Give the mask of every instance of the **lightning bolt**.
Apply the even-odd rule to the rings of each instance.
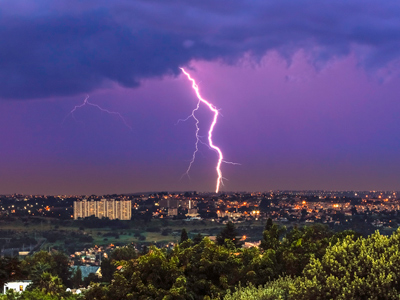
[[[118,116],[121,119],[125,126],[132,130],[132,127],[128,125],[126,121],[120,113],[112,111],[110,111],[99,106],[99,105],[92,103],[88,101],[89,97],[89,95],[87,95],[82,104],[78,105],[75,106],[64,119],[65,120],[70,114],[74,119],[74,112],[78,109],[83,107],[87,105],[95,107],[101,111],[109,114]]]
[[[188,176],[190,179],[189,172],[195,160],[197,152],[199,151],[198,146],[199,142],[201,142],[199,134],[198,134],[200,129],[199,125],[199,121],[195,115],[195,113],[199,108],[201,101],[200,103],[200,99],[197,103],[197,105],[192,111],[191,116],[190,114],[187,118],[178,120],[177,124],[176,125],[180,122],[184,122],[191,118],[193,118],[195,121],[195,125],[196,129],[195,134],[196,139],[195,146],[195,150],[193,153],[192,158],[186,171],[183,175],[182,174],[181,180],[184,175]]]
[[[200,104],[203,103],[214,113],[214,117],[208,132],[208,146],[212,149],[217,152],[218,156],[218,161],[216,167],[217,174],[218,176],[216,186],[216,193],[219,193],[220,185],[223,184],[223,179],[221,170],[221,166],[222,162],[226,162],[223,158],[223,154],[220,148],[214,145],[212,138],[213,131],[216,124],[219,113],[218,109],[200,95],[199,88],[195,81],[188,72],[187,72],[182,68],[180,68],[182,71],[192,83],[192,87],[195,91],[196,95],[199,100],[197,104],[196,108],[193,109],[192,113],[189,117],[181,121],[184,121],[192,117],[196,120],[196,139],[195,150],[193,154],[192,159],[187,170],[186,174],[188,174],[197,154],[198,150],[198,143],[201,142],[199,135],[198,136],[199,130],[199,120],[196,118],[195,113],[199,108]]]

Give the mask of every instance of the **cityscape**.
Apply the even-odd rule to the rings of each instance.
[[[265,228],[269,222],[281,230],[290,232],[285,239],[290,239],[290,233],[301,228],[313,228],[319,235],[335,237],[343,232],[355,232],[361,236],[369,236],[379,230],[380,234],[388,236],[395,234],[400,220],[400,199],[398,191],[288,191],[212,193],[184,192],[163,192],[139,194],[90,196],[57,195],[57,196],[12,194],[0,196],[1,213],[0,220],[2,245],[1,256],[5,258],[10,256],[25,260],[42,255],[45,248],[50,260],[61,252],[65,257],[65,262],[69,267],[71,276],[78,273],[81,278],[71,291],[77,295],[94,282],[101,282],[112,275],[115,270],[107,265],[112,261],[125,257],[135,257],[139,254],[144,255],[153,247],[172,250],[181,246],[183,230],[189,241],[207,241],[217,243],[225,227],[235,226],[236,237],[241,249],[265,249]],[[6,292],[13,289],[25,290],[28,286],[25,281],[15,282],[19,284],[14,287],[12,282],[4,286]],[[305,230],[303,239],[309,238]]]
[[[0,223],[0,300],[380,300],[400,299],[400,3],[394,0],[296,1],[264,0],[204,0],[200,1],[124,0],[104,1],[58,0],[0,0]]]
[[[343,225],[351,223],[355,216],[358,220],[362,217],[364,222],[376,227],[395,228],[400,220],[400,196],[399,192],[389,191],[271,191],[267,193],[229,193],[217,195],[210,193],[187,192],[183,193],[153,193],[137,195],[114,195],[108,199],[103,196],[50,196],[6,195],[0,196],[1,212],[1,217],[41,217],[78,220],[90,217],[113,220],[128,220],[147,217],[154,219],[210,220],[223,223],[229,221],[237,223],[253,220],[265,220],[269,218],[276,222],[290,222],[320,223],[332,225]]]

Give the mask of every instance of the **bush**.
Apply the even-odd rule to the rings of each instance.
[[[227,294],[224,298],[224,300],[273,300],[288,299],[288,296],[290,288],[293,284],[293,279],[290,277],[283,277],[271,282],[270,282],[263,286],[256,287],[250,284],[248,287],[243,287],[239,286],[232,294],[229,290]]]
[[[351,236],[347,236],[344,240],[328,247],[324,256],[320,259],[312,258],[310,262],[303,271],[303,276],[297,279],[291,291],[291,298],[296,300],[307,299],[399,299],[400,287],[398,283],[400,280],[400,257],[399,253],[400,241],[400,229],[399,229],[389,237],[381,235],[377,232],[367,238],[360,238],[353,240]]]

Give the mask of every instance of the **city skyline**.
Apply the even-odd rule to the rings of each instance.
[[[6,42],[0,54],[0,138],[3,144],[0,159],[0,194],[116,194],[155,191],[215,191],[217,154],[199,143],[199,152],[188,177],[184,176],[195,149],[195,122],[191,119],[181,123],[197,105],[197,97],[179,68],[184,67],[195,79],[202,95],[218,109],[220,114],[213,139],[227,160],[241,165],[222,165],[222,173],[227,179],[220,191],[315,190],[400,190],[400,119],[400,78],[398,34],[400,27],[400,8],[395,1],[340,1],[329,4],[303,0],[291,3],[276,1],[255,1],[249,4],[238,1],[203,1],[197,4],[177,1],[168,4],[161,1],[112,2],[38,1],[29,4],[18,0],[4,2],[0,9],[1,39]],[[116,115],[110,115],[92,106],[83,106],[70,115],[71,110],[84,102],[88,94],[90,103],[121,115],[126,124]],[[212,114],[201,106],[198,115],[202,124],[210,124]],[[205,137],[209,128],[205,125],[198,134]]]

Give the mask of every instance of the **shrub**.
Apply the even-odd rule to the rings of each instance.
[[[224,300],[273,300],[288,299],[289,290],[293,283],[293,279],[290,277],[283,277],[271,282],[270,282],[263,286],[256,287],[250,284],[249,286],[245,287],[239,286],[232,294],[229,290],[227,294],[224,298]]]

